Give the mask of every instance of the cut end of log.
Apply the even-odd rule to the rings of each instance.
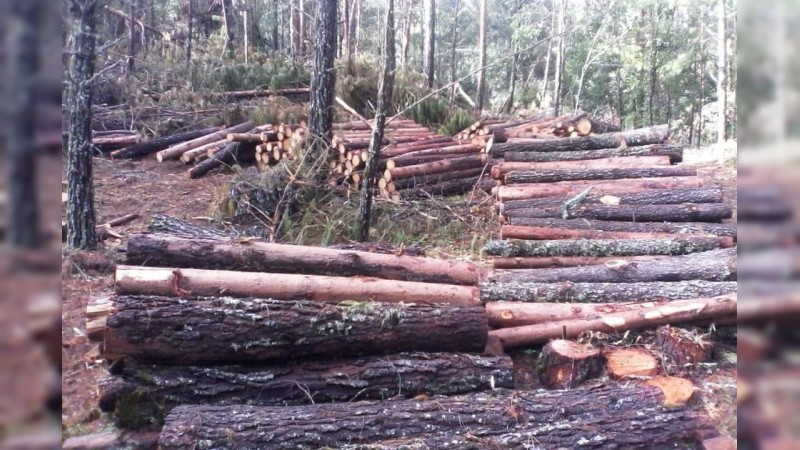
[[[686,329],[668,326],[659,327],[656,331],[655,345],[661,354],[667,373],[676,374],[684,374],[697,364],[710,360],[712,355],[713,343],[697,329]]]
[[[602,357],[599,350],[568,340],[558,339],[550,342],[544,347],[541,357],[541,366],[540,381],[545,387],[561,389],[574,387],[591,378],[599,376],[602,372]]]
[[[616,379],[622,379],[630,377],[655,376],[658,372],[658,361],[649,351],[643,348],[627,348],[612,350],[606,353],[606,366],[609,376]]]
[[[651,386],[659,388],[665,396],[664,406],[680,406],[686,404],[691,398],[694,393],[694,387],[691,381],[685,378],[666,376],[658,376],[646,381],[645,384]]]

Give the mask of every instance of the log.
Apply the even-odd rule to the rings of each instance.
[[[213,228],[193,224],[186,221],[161,214],[155,214],[148,225],[148,229],[152,232],[165,233],[176,236],[189,238],[208,239],[231,239],[235,237],[236,233],[230,233]]]
[[[543,386],[550,389],[566,389],[576,387],[588,380],[599,377],[603,370],[603,361],[600,351],[591,347],[568,340],[556,339],[546,344],[542,350],[539,360],[539,379]]]
[[[398,144],[396,143],[388,148],[381,151],[381,157],[386,158],[398,157],[405,154],[416,151],[440,147],[444,145],[453,145],[456,143],[449,137],[438,137],[436,138],[428,139],[421,141]]]
[[[623,132],[594,135],[582,137],[559,139],[536,139],[508,142],[500,144],[487,143],[487,152],[496,157],[502,157],[506,152],[517,151],[540,152],[575,151],[596,150],[594,149],[629,147],[662,143],[666,141],[669,135],[668,125],[659,125],[653,127],[631,130]]]
[[[222,129],[218,127],[211,127],[198,130],[175,134],[169,136],[153,139],[111,152],[110,155],[116,159],[128,159],[146,156],[182,142],[194,140],[212,134]]]
[[[580,229],[572,229],[549,227],[533,227],[514,225],[503,225],[501,228],[501,238],[506,239],[549,240],[568,239],[650,239],[671,238],[690,237],[690,235],[683,233],[657,233],[614,231],[600,231]],[[722,247],[729,247],[732,242],[732,238],[728,236],[719,237]]]
[[[494,273],[489,276],[489,281],[497,283],[522,282],[556,283],[566,280],[574,282],[603,283],[637,283],[642,282],[699,280],[712,281],[735,281],[737,276],[737,260],[735,248],[723,249],[672,257],[651,261],[627,263],[623,261],[612,261],[604,265],[547,269],[529,269]]]
[[[657,376],[645,381],[646,385],[659,388],[665,396],[665,406],[679,406],[684,405],[690,401],[694,394],[695,389],[691,381],[685,378],[669,376]]]
[[[681,189],[702,187],[703,183],[701,178],[694,176],[686,177],[661,177],[604,181],[592,180],[578,180],[544,184],[522,184],[499,187],[496,193],[499,200],[503,201],[532,198],[553,197],[573,197],[582,192],[588,187],[592,187],[591,195],[612,195],[616,196],[627,193],[632,193],[655,189]]]
[[[511,257],[507,258],[499,257],[493,257],[492,264],[494,269],[529,269],[559,267],[573,267],[604,264],[610,261],[621,259],[628,262],[650,261],[665,258],[662,256],[636,256],[623,258],[615,257]]]
[[[485,154],[475,155],[438,161],[392,169],[387,169],[384,173],[384,178],[390,181],[422,175],[427,175],[447,172],[457,170],[471,169],[484,166],[488,160]]]
[[[671,164],[682,163],[684,147],[679,145],[667,144],[655,144],[650,145],[622,148],[615,148],[581,151],[545,152],[518,152],[510,151],[504,153],[503,157],[505,161],[514,162],[539,162],[562,161],[573,161],[590,160],[623,156],[665,156],[669,157]]]
[[[667,189],[645,190],[637,192],[613,194],[605,193],[595,194],[594,189],[581,199],[580,205],[605,205],[609,206],[620,205],[659,205],[691,203],[721,203],[723,199],[722,189],[718,187],[704,187],[706,188],[683,189]],[[517,200],[509,200],[498,204],[501,212],[517,209],[534,208],[559,207],[575,196],[533,198]]]
[[[475,190],[484,190],[480,185],[483,180],[479,175],[475,177],[446,181],[436,184],[423,185],[423,186],[398,191],[401,197],[405,199],[427,198],[432,195],[441,196],[463,195]]]
[[[641,347],[625,348],[615,349],[605,352],[603,356],[606,360],[606,369],[609,376],[614,379],[623,379],[633,377],[651,377],[657,375],[659,370],[659,366],[658,361],[654,355],[646,349]]]
[[[428,149],[423,149],[403,154],[394,158],[396,160],[400,160],[418,157],[420,156],[441,155],[450,155],[479,153],[480,149],[476,146],[470,144],[462,145],[444,145]]]
[[[477,167],[477,168],[462,170],[458,170],[437,174],[422,176],[416,176],[392,182],[397,190],[409,189],[421,186],[433,185],[453,180],[457,180],[469,178],[473,178],[482,174],[486,170],[482,167]]]
[[[163,449],[199,448],[200,444],[220,449],[257,448],[284,449],[352,448],[405,448],[409,439],[422,439],[426,448],[447,449],[481,448],[530,449],[532,440],[539,449],[584,448],[586,442],[595,442],[604,447],[618,446],[623,441],[625,448],[693,448],[702,438],[718,434],[699,406],[664,408],[665,398],[659,387],[640,385],[625,386],[609,383],[605,385],[562,391],[514,391],[499,389],[493,392],[431,399],[426,401],[410,400],[329,404],[283,407],[185,405],[174,408],[167,417],[158,444]],[[463,436],[453,436],[454,430],[463,431]],[[236,429],[235,440],[230,434]],[[379,447],[363,447],[373,444]]]
[[[619,257],[657,255],[669,256],[682,255],[718,249],[723,246],[718,237],[691,237],[679,238],[670,238],[645,240],[591,239],[529,241],[525,240],[488,240],[484,246],[484,251],[487,255],[508,257],[600,256],[615,256]],[[727,247],[732,247],[732,238],[721,238],[729,241]]]
[[[665,373],[672,375],[688,375],[701,363],[709,361],[712,356],[713,342],[697,328],[680,328],[667,325],[657,328],[653,348],[659,356]]]
[[[389,280],[366,277],[355,278],[309,275],[175,268],[161,268],[118,265],[115,274],[115,291],[121,295],[203,296],[226,295],[236,297],[261,297],[285,300],[348,301],[428,304],[441,303],[466,306],[478,303],[478,291],[476,287]]]
[[[207,158],[209,153],[213,154],[225,148],[230,143],[226,140],[220,140],[203,145],[194,149],[188,150],[181,155],[180,159],[187,164],[201,161]]]
[[[500,388],[513,388],[513,362],[508,356],[482,356],[457,353],[419,353],[413,352],[393,355],[352,358],[333,361],[306,361],[295,364],[261,365],[187,366],[149,364],[125,358],[112,367],[113,376],[101,379],[99,404],[102,411],[112,413],[117,424],[124,428],[138,428],[163,425],[164,413],[180,404],[282,406],[414,397],[420,395],[454,395]]]
[[[545,183],[578,180],[607,180],[658,177],[672,177],[693,176],[697,175],[696,169],[688,167],[670,166],[666,167],[640,168],[609,168],[571,169],[558,169],[523,171],[515,171],[507,174],[504,178],[506,184],[530,183]]]
[[[134,145],[140,142],[140,136],[136,135],[111,135],[105,136],[92,137],[91,143],[100,150],[103,151]]]
[[[560,228],[568,230],[594,230],[620,232],[657,233],[700,234],[711,234],[719,236],[730,236],[735,238],[737,234],[736,224],[687,223],[645,223],[578,219],[565,220],[561,219],[517,218],[509,218],[509,224],[523,226]]]
[[[465,307],[345,302],[338,304],[327,302],[282,301],[263,299],[236,299],[229,297],[200,298],[190,301],[164,297],[144,296],[118,296],[115,300],[113,313],[108,317],[104,343],[105,354],[110,357],[128,356],[149,362],[173,364],[222,364],[309,359],[321,359],[390,354],[413,351],[430,352],[481,352],[485,346],[488,327],[484,309],[477,306]]]
[[[188,170],[187,173],[190,179],[196,179],[219,167],[236,164],[241,160],[248,161],[254,158],[255,148],[255,144],[251,142],[229,142],[226,146]]]
[[[410,158],[405,158],[399,157],[387,160],[385,160],[385,169],[391,169],[422,164],[431,162],[451,159],[451,155],[428,155],[426,156],[421,156]]]
[[[494,166],[491,173],[493,178],[500,179],[505,175],[513,171],[523,171],[572,170],[604,169],[621,168],[647,168],[653,166],[670,166],[669,157],[663,156],[627,156],[625,157],[618,157],[588,160],[572,161],[528,162],[502,162]]]
[[[565,281],[568,277],[548,283],[524,282],[480,283],[481,299],[484,303],[494,301],[543,302],[576,302],[589,303],[658,301],[713,297],[734,293],[737,289],[737,282],[685,281],[643,282],[639,283],[586,283]]]
[[[585,332],[595,332],[614,333],[663,325],[732,316],[736,314],[736,293],[723,296],[710,298],[672,301],[664,305],[605,315],[596,319],[578,319],[499,329],[490,331],[490,335],[500,340],[505,349],[539,344],[555,338],[574,338]]]
[[[271,134],[266,132],[259,133],[228,133],[225,139],[229,142],[251,142],[258,143],[269,142],[269,140],[264,140],[262,136]]]
[[[657,222],[708,222],[717,223],[733,217],[733,207],[726,204],[697,204],[687,203],[675,205],[620,205],[616,206],[600,205],[579,205],[572,207],[565,211],[563,207],[525,208],[504,211],[503,217],[509,218],[513,217],[540,218],[584,219],[606,221]]]
[[[370,276],[398,280],[448,284],[475,285],[482,276],[480,268],[473,263],[400,255],[373,253],[361,251],[333,249],[252,241],[238,243],[228,240],[193,238],[154,234],[134,234],[129,237],[126,258],[127,264],[152,266],[282,273],[347,276]]]
[[[220,140],[225,140],[228,133],[232,133],[245,132],[253,128],[253,122],[248,121],[238,125],[228,128],[194,139],[170,146],[170,147],[160,151],[156,154],[158,161],[178,160],[183,153],[189,150]]]

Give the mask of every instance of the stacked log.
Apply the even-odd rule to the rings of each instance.
[[[106,152],[138,144],[141,140],[141,138],[137,132],[126,130],[113,130],[109,131],[94,131],[92,134],[92,145],[98,150],[102,152]]]

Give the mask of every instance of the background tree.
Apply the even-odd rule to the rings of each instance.
[[[479,22],[480,26],[479,41],[479,58],[478,62],[479,70],[478,75],[476,108],[479,113],[483,110],[484,104],[486,77],[485,73],[486,59],[487,20],[487,0],[479,0]]]
[[[316,161],[329,146],[332,131],[334,90],[336,81],[336,74],[334,68],[337,34],[337,0],[318,0],[316,12],[314,56],[313,70],[311,81],[311,94],[308,118],[308,129],[312,142],[310,148],[312,160]]]
[[[435,79],[435,42],[436,20],[436,0],[425,0],[425,27],[424,50],[425,72],[427,79],[427,84],[429,88],[433,88]]]

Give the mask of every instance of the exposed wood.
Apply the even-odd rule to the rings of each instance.
[[[702,236],[704,233],[677,233],[610,231],[599,231],[584,229],[573,229],[552,227],[534,227],[514,225],[503,225],[501,228],[501,237],[505,239],[551,240],[558,239],[643,239],[680,238],[698,236]],[[721,247],[729,247],[733,245],[733,238],[729,236],[718,237]]]
[[[492,264],[494,269],[528,269],[558,267],[570,267],[605,264],[610,261],[622,259],[629,262],[656,260],[664,257],[656,256],[636,256],[623,258],[615,257],[511,257],[507,258],[501,257],[493,257]]]
[[[698,188],[703,185],[703,179],[693,176],[685,177],[670,177],[631,179],[605,181],[591,180],[578,180],[552,183],[548,184],[521,184],[499,187],[496,192],[497,198],[503,201],[530,198],[553,197],[573,197],[588,188],[592,187],[591,195],[618,195],[656,189],[679,189]]]
[[[193,179],[198,178],[219,167],[228,166],[239,163],[240,160],[249,160],[255,156],[255,144],[251,142],[229,142],[226,146],[216,151],[213,155],[202,161],[187,171],[189,178]]]
[[[641,146],[622,148],[614,148],[579,151],[541,152],[524,152],[508,151],[503,154],[504,161],[515,162],[525,162],[572,161],[631,156],[668,156],[672,164],[682,162],[683,158],[684,147],[680,145],[668,144],[654,144]]]
[[[467,307],[411,305],[346,302],[338,304],[327,302],[282,301],[261,299],[236,299],[228,297],[201,298],[189,301],[173,298],[146,296],[117,296],[114,303],[114,312],[108,317],[104,345],[106,355],[112,357],[130,356],[141,360],[174,364],[213,364],[310,359],[328,359],[333,355],[343,357],[391,354],[410,351],[435,352],[481,352],[485,346],[488,327],[483,307]]]
[[[621,257],[634,256],[662,255],[667,256],[682,255],[712,250],[721,248],[720,239],[725,239],[729,241],[727,247],[732,247],[732,238],[702,237],[690,237],[680,238],[646,239],[584,239],[562,240],[540,240],[536,241],[522,240],[496,240],[488,241],[484,246],[484,252],[489,255],[508,257],[514,257],[593,256],[597,257],[608,256],[616,256]]]
[[[674,177],[693,176],[697,175],[696,169],[688,167],[670,167],[636,168],[608,168],[586,169],[560,169],[525,171],[516,171],[506,174],[505,179],[506,184],[529,183],[542,183],[577,180],[609,180],[654,177]]]
[[[587,380],[598,377],[602,374],[603,368],[602,356],[599,350],[568,340],[556,339],[546,344],[542,350],[539,361],[540,368],[539,381],[546,387],[552,389],[566,389],[578,386]]]
[[[685,405],[692,397],[695,390],[692,382],[688,379],[670,376],[656,376],[645,382],[645,385],[657,387],[661,390],[665,397],[665,406],[676,406]]]
[[[609,206],[622,205],[660,205],[690,203],[720,203],[723,199],[722,189],[718,187],[706,187],[704,188],[680,189],[665,189],[645,190],[637,192],[628,192],[611,194],[607,193],[594,194],[594,189],[581,199],[580,205],[605,205]],[[573,196],[536,198],[504,201],[498,205],[501,212],[515,209],[553,207],[562,206]]]
[[[226,128],[204,136],[172,145],[170,147],[160,151],[156,154],[158,161],[178,160],[183,153],[189,150],[217,141],[226,139],[227,134],[232,133],[246,132],[254,126],[253,122],[248,121],[241,124],[228,128]]]
[[[672,375],[689,374],[698,364],[711,360],[713,348],[713,341],[697,329],[689,329],[667,326],[659,327],[656,331],[656,336],[654,344],[654,348],[661,360],[665,373]]]
[[[656,357],[649,351],[640,347],[631,347],[611,350],[603,353],[606,360],[606,367],[608,375],[615,379],[623,379],[631,377],[642,377],[655,376],[658,372],[659,366]]]
[[[657,223],[653,222],[648,223],[592,220],[580,219],[567,219],[510,218],[509,223],[513,225],[540,227],[548,227],[581,230],[594,230],[645,233],[662,233],[697,234],[711,234],[719,236],[727,236],[736,237],[738,227],[734,224],[690,223]]]

